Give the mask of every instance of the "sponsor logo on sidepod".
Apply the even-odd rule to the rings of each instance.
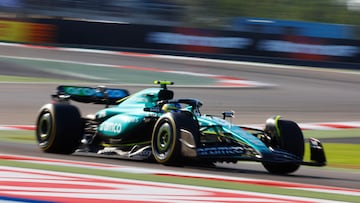
[[[122,125],[120,123],[106,122],[104,123],[101,125],[100,124],[99,130],[102,131],[106,131],[116,133],[120,133],[122,129]]]
[[[203,156],[212,155],[237,155],[245,153],[243,147],[211,147],[209,148],[201,148],[197,149],[198,154]]]

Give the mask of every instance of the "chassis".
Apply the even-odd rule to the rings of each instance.
[[[311,155],[311,161],[307,162],[303,161],[304,151],[304,138],[301,130],[295,122],[276,116],[267,119],[264,129],[251,128],[231,123],[226,119],[234,116],[234,112],[224,112],[221,117],[199,113],[202,102],[196,99],[173,99],[174,92],[166,87],[174,83],[167,81],[154,81],[161,86],[157,88],[148,88],[130,95],[127,90],[102,87],[95,88],[78,86],[59,86],[56,93],[52,97],[52,102],[43,106],[39,111],[36,122],[36,139],[41,150],[50,153],[71,154],[75,152],[90,153],[141,160],[154,160],[158,163],[172,165],[179,165],[189,160],[207,163],[222,162],[235,162],[244,160],[261,162],[270,173],[287,174],[296,171],[301,165],[320,166],[326,166],[325,152],[319,140],[313,138],[309,139]],[[70,104],[70,100],[81,102],[97,104],[104,104],[105,108],[92,115],[83,117],[77,107]],[[166,104],[181,104],[181,108],[175,111],[165,112],[161,108]]]

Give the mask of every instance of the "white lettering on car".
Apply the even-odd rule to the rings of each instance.
[[[198,154],[203,156],[212,155],[237,155],[244,154],[244,152],[245,152],[243,147],[211,147],[209,148],[198,148],[197,150]]]
[[[107,131],[115,133],[120,133],[122,129],[122,125],[120,123],[106,122],[104,123],[101,125],[100,124],[99,130],[102,131]]]

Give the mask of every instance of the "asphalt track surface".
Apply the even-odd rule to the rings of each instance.
[[[297,122],[321,122],[358,121],[360,117],[360,74],[352,74],[334,71],[323,71],[323,69],[292,69],[273,67],[265,67],[257,65],[202,62],[187,60],[180,60],[100,54],[94,53],[80,53],[51,50],[35,50],[26,48],[6,47],[0,46],[0,55],[42,58],[80,61],[91,63],[100,63],[135,66],[152,67],[183,71],[193,71],[201,73],[208,73],[238,77],[265,83],[275,84],[275,87],[255,88],[203,88],[174,86],[175,97],[180,98],[187,97],[198,98],[204,102],[203,113],[220,115],[222,111],[232,110],[236,112],[235,123],[256,124],[263,123],[268,117],[278,114]],[[360,173],[341,170],[333,170],[326,167],[322,168],[307,167],[303,166],[295,173],[285,176],[274,175],[268,174],[260,163],[241,163],[239,164],[221,164],[214,168],[207,168],[199,166],[187,166],[179,168],[183,171],[263,179],[276,180],[353,188],[360,189]],[[35,84],[1,83],[0,93],[1,101],[0,124],[26,124],[33,125],[38,109],[44,104],[50,102],[50,96],[58,84]],[[166,167],[158,164],[124,160],[88,157],[76,155],[69,156],[41,153],[35,145],[0,143],[0,152],[31,156],[57,158],[143,167],[180,170],[176,167]],[[35,71],[25,66],[19,66],[0,60],[0,75],[38,76],[52,78],[70,78],[72,77],[41,71]],[[91,113],[103,107],[85,104],[79,106],[83,114]],[[129,86],[121,85],[133,92],[143,88],[143,86]],[[160,78],[149,78],[150,81]]]

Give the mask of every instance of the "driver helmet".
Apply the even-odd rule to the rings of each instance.
[[[177,112],[181,109],[181,105],[178,103],[166,103],[168,104],[164,104],[162,107],[162,111],[166,113],[167,112]]]

